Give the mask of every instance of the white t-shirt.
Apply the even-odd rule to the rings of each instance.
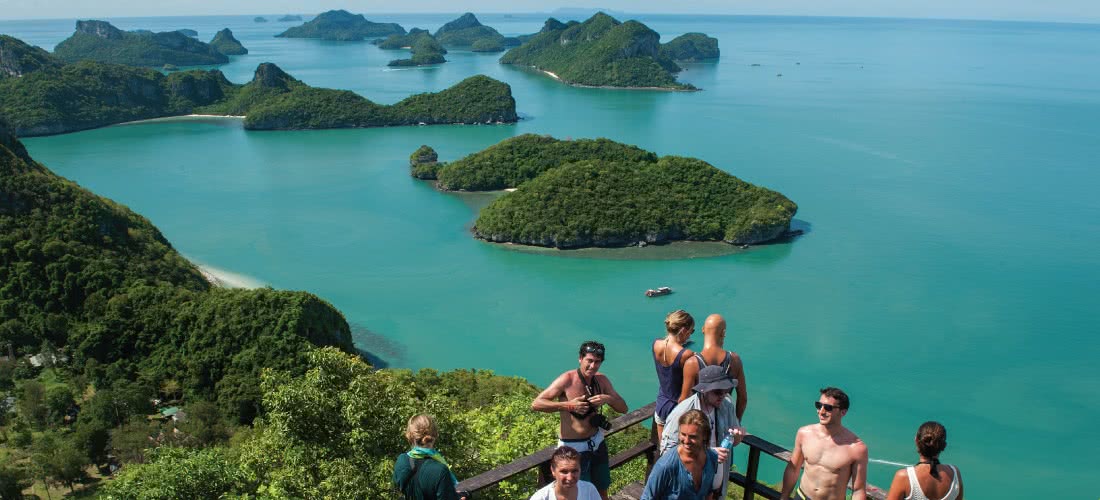
[[[587,481],[579,480],[577,484],[578,494],[577,500],[602,500],[598,491],[593,484]],[[540,489],[529,500],[557,500],[554,489],[555,483],[553,482]]]

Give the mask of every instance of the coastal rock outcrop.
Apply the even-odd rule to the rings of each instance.
[[[243,55],[249,52],[234,36],[232,32],[228,27],[217,32],[209,45],[219,52],[225,55]]]
[[[480,23],[474,14],[467,12],[458,18],[447,23],[437,30],[434,36],[442,45],[450,47],[469,48],[475,51],[487,52],[504,50],[504,37],[496,30]]]
[[[86,60],[135,66],[162,67],[166,64],[185,66],[220,64],[228,62],[228,58],[209,45],[177,31],[155,33],[147,32],[123,32],[105,21],[77,21],[75,34],[56,45],[53,55],[64,62],[74,62]]]
[[[410,157],[410,170],[413,177],[424,180],[435,180],[440,166],[438,162],[438,156],[435,150],[426,145],[421,145]]]
[[[368,38],[383,38],[393,34],[404,34],[406,30],[396,23],[378,23],[369,21],[361,14],[354,15],[344,10],[331,10],[323,13],[303,25],[291,28],[275,36],[290,38],[316,38],[330,40],[359,41]]]

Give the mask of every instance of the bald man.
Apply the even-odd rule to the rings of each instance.
[[[684,387],[690,388],[698,382],[699,371],[706,366],[717,365],[723,366],[729,376],[737,380],[735,407],[736,416],[740,422],[747,406],[747,389],[743,364],[739,354],[724,349],[724,343],[726,331],[726,322],[720,314],[713,314],[707,317],[703,326],[704,342],[703,349],[684,362],[683,374],[684,380]],[[681,392],[680,402],[691,396],[691,390]]]

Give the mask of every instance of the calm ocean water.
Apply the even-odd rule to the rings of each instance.
[[[544,385],[575,364],[574,349],[583,339],[598,338],[610,347],[604,370],[633,407],[653,401],[656,386],[648,342],[661,334],[664,314],[681,306],[698,317],[721,312],[730,321],[728,344],[744,356],[750,390],[748,430],[789,446],[798,426],[813,422],[817,388],[833,384],[847,389],[854,403],[845,422],[868,442],[874,459],[915,463],[912,435],[924,420],[941,420],[951,433],[944,461],[960,465],[971,498],[1097,498],[1096,414],[1100,414],[1100,311],[1100,204],[1096,160],[1100,155],[1100,26],[884,19],[652,16],[638,18],[666,37],[697,30],[719,37],[723,56],[719,63],[687,65],[681,78],[706,90],[694,93],[577,89],[496,62],[498,56],[455,51],[437,68],[389,71],[384,63],[400,55],[367,44],[275,39],[288,23],[256,24],[244,17],[110,19],[122,29],[197,29],[203,41],[228,26],[252,53],[220,67],[232,81],[247,82],[258,62],[271,61],[310,85],[350,89],[384,104],[418,92],[440,90],[478,72],[511,83],[523,121],[512,126],[457,126],[253,133],[225,120],[170,121],[117,127],[26,141],[34,157],[56,171],[149,217],[188,258],[282,288],[311,290],[337,305],[357,328],[356,341],[395,367],[488,368]],[[478,242],[467,231],[483,198],[442,194],[408,176],[407,157],[420,144],[430,144],[448,161],[527,131],[564,137],[607,137],[658,152],[699,157],[754,183],[781,191],[799,204],[798,224],[810,231],[795,242],[730,253],[703,246],[608,252],[522,252]],[[0,31],[50,49],[72,32],[72,20],[0,22]],[[481,20],[509,35],[537,31],[546,17],[486,15]],[[455,16],[372,15],[368,18],[434,29]],[[888,487],[894,466],[871,464],[871,482]],[[641,291],[663,284],[677,289],[672,296],[645,300]]]

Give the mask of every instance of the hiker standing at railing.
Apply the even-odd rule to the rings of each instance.
[[[657,436],[662,434],[667,416],[682,398],[681,395],[690,396],[692,385],[686,384],[683,370],[685,361],[693,356],[693,352],[683,346],[694,332],[695,323],[691,315],[683,310],[677,310],[667,315],[665,319],[666,337],[654,340],[652,347],[654,362],[659,384],[654,415],[654,422],[657,428]]]
[[[393,475],[394,484],[407,500],[466,500],[470,494],[463,492],[456,492],[457,481],[445,459],[436,449],[439,436],[438,428],[431,416],[422,414],[411,417],[407,425],[406,434],[411,450],[398,456],[395,463]]]
[[[797,433],[790,460],[784,472],[780,500],[788,500],[794,491],[797,500],[845,500],[849,482],[852,489],[852,500],[865,500],[868,457],[868,448],[853,432],[842,426],[841,421],[848,411],[849,397],[839,388],[829,387],[820,390],[821,395],[814,404],[817,409],[819,423],[801,427]],[[799,481],[799,471],[804,465],[805,469]],[[794,485],[799,483],[797,490]]]
[[[704,438],[704,444],[714,450],[717,457],[719,473],[713,477],[713,483],[707,486],[716,493],[719,498],[725,498],[728,482],[728,473],[732,460],[732,447],[740,443],[745,434],[736,416],[735,408],[728,396],[736,386],[736,380],[731,379],[721,366],[712,365],[704,368],[698,375],[699,382],[693,388],[694,394],[677,405],[668,416],[668,422],[661,436],[660,451],[662,455],[674,449],[681,440],[681,433],[678,422],[683,415],[695,411],[700,412],[707,419],[709,432]],[[725,436],[730,437],[731,447],[727,448],[720,446]]]
[[[919,427],[915,440],[920,459],[916,466],[907,467],[896,472],[886,500],[927,500],[931,499],[948,500],[963,500],[963,486],[959,471],[955,466],[940,463],[939,456],[946,446],[946,430],[942,424],[930,420]]]
[[[592,482],[599,491],[602,498],[607,500],[610,483],[610,467],[607,446],[604,440],[605,432],[612,426],[605,416],[599,413],[599,408],[606,404],[623,414],[628,411],[625,400],[615,391],[609,379],[598,371],[605,358],[605,347],[596,341],[586,341],[579,347],[579,368],[562,373],[554,382],[537,396],[532,404],[532,410],[549,413],[558,412],[560,419],[560,438],[557,446],[569,446],[581,454],[581,479]]]
[[[684,387],[693,387],[697,382],[700,371],[705,367],[715,365],[722,366],[730,377],[738,381],[735,399],[736,414],[738,421],[742,421],[748,401],[744,367],[741,357],[736,353],[725,349],[724,344],[726,333],[726,322],[720,314],[712,314],[706,318],[703,328],[704,344],[703,349],[683,362]],[[680,398],[680,402],[691,396],[690,392],[682,391]]]

